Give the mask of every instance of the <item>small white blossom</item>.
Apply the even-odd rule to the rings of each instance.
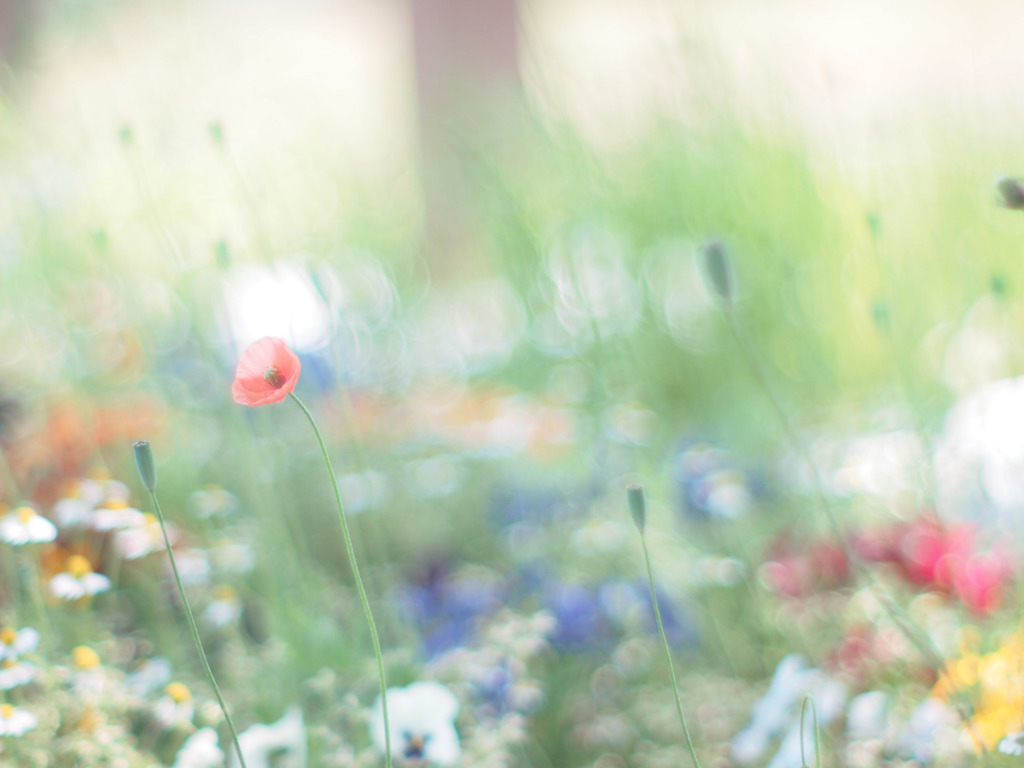
[[[59,500],[54,506],[52,512],[61,527],[81,527],[90,528],[94,526],[96,509],[101,505],[108,508],[128,505],[129,489],[124,484],[112,480],[100,481],[89,478],[76,481],[69,495]],[[107,504],[102,503],[107,499]]]
[[[1024,732],[1018,732],[1007,736],[1000,741],[997,748],[1000,753],[1016,756],[1024,755]]]
[[[223,751],[219,748],[217,732],[213,728],[206,727],[199,730],[187,739],[182,746],[171,768],[219,768],[223,765],[224,757]]]
[[[242,604],[237,592],[229,586],[221,586],[216,592],[216,599],[205,608],[202,614],[204,621],[214,627],[219,628],[235,622],[241,616]]]
[[[118,530],[115,535],[115,548],[123,559],[131,560],[140,558],[150,554],[155,551],[163,550],[165,546],[161,527],[156,517],[148,514],[142,514],[140,519],[134,525]],[[176,532],[168,525],[168,537],[173,545],[177,538]]]
[[[307,737],[301,710],[296,707],[291,709],[277,722],[267,725],[256,724],[239,735],[239,743],[248,768],[299,768],[305,768],[307,763]],[[239,768],[240,763],[234,751],[230,751],[229,768]],[[276,762],[271,762],[272,756]]]
[[[238,507],[238,498],[233,494],[218,486],[210,485],[202,490],[196,491],[190,496],[190,505],[195,515],[203,520],[213,517],[221,518],[230,516]]]
[[[20,736],[39,725],[35,715],[28,711],[16,708],[9,704],[0,704],[0,736]]]
[[[112,585],[109,578],[101,574],[94,573],[88,560],[80,555],[72,555],[68,559],[65,571],[54,576],[50,583],[50,591],[56,597],[67,600],[77,600],[103,592],[108,591]]]
[[[172,676],[172,665],[166,658],[156,657],[142,662],[126,677],[126,684],[131,692],[140,697],[146,697],[169,682]]]
[[[393,757],[405,763],[435,763],[441,765],[456,765],[461,753],[458,735],[453,724],[460,705],[454,694],[443,685],[429,680],[412,684],[404,688],[391,688],[387,689],[388,719]],[[378,698],[370,719],[371,734],[378,750],[385,751],[384,721],[380,696]]]
[[[223,541],[214,545],[209,552],[210,559],[216,571],[223,573],[247,573],[255,567],[255,554],[248,544]]]
[[[19,657],[24,654],[34,651],[38,646],[40,635],[34,628],[26,627],[17,632],[12,628],[7,628],[0,630],[0,660]]]
[[[103,532],[132,528],[143,525],[147,522],[146,517],[141,511],[129,506],[125,500],[120,498],[109,500],[102,506],[96,509],[92,517],[92,525],[95,530]]]
[[[92,527],[95,506],[83,498],[75,497],[65,497],[56,502],[52,509],[52,514],[62,528],[71,528]]]
[[[38,669],[35,665],[25,662],[16,660],[11,656],[0,663],[0,690],[8,690],[28,684],[35,679]]]
[[[53,523],[38,514],[32,507],[22,506],[0,519],[0,538],[10,544],[19,546],[30,543],[52,542],[57,537],[57,530]]]
[[[191,693],[185,685],[174,681],[165,687],[165,695],[154,704],[153,711],[154,718],[163,727],[169,729],[182,729],[191,730],[195,710]]]
[[[182,582],[187,586],[201,585],[209,582],[212,570],[208,554],[204,549],[188,548],[175,549],[175,557]]]

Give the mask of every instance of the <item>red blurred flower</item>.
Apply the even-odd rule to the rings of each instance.
[[[950,570],[952,553],[943,527],[929,518],[921,517],[911,523],[908,527],[901,531],[900,545],[897,551],[897,563],[905,578],[911,583],[917,586],[926,586],[946,591],[951,587]]]
[[[978,554],[966,560],[953,576],[953,582],[956,593],[973,614],[986,617],[1001,606],[1004,582],[1012,575],[1009,563],[1001,554],[993,552]]]
[[[959,599],[974,615],[987,616],[1001,606],[1004,589],[1014,576],[1008,558],[998,551],[979,552],[977,546],[977,531],[974,525],[962,522],[944,525],[932,514],[923,514],[914,520],[860,535],[856,546],[858,553],[866,560],[893,563],[907,582],[916,587],[933,590]]]
[[[238,364],[232,390],[234,401],[242,405],[255,406],[280,402],[295,388],[300,372],[300,360],[287,346],[283,338],[265,337],[250,345],[243,354]]]
[[[975,547],[975,530],[970,524],[956,524],[944,527],[937,520],[923,515],[914,521],[903,532],[898,563],[908,581],[917,586],[925,586],[947,592],[952,591],[955,574],[960,572],[964,564],[973,554]]]
[[[768,561],[761,568],[761,578],[769,588],[786,597],[804,597],[820,591],[835,589],[847,584],[849,576],[849,565],[841,548],[827,541],[822,541],[799,544],[786,532],[769,547]]]

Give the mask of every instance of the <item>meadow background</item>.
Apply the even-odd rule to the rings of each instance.
[[[445,3],[59,0],[11,5],[0,117],[0,494],[14,527],[24,506],[55,523],[55,539],[23,544],[0,529],[0,626],[39,631],[38,645],[0,637],[0,661],[31,679],[2,688],[0,764],[16,766],[223,766],[227,756],[189,757],[183,745],[206,726],[228,753],[227,733],[198,663],[153,519],[113,512],[153,512],[133,466],[133,441],[153,442],[162,500],[212,665],[241,730],[300,714],[301,726],[255,750],[267,766],[383,766],[371,732],[376,672],[317,443],[291,403],[248,409],[230,398],[235,366],[245,346],[265,335],[283,337],[303,362],[297,390],[327,435],[394,687],[438,680],[457,696],[461,765],[621,768],[687,763],[624,488],[642,482],[648,494],[647,540],[686,712],[704,765],[801,766],[790,735],[804,694],[813,692],[822,722],[822,758],[827,765],[1015,765],[1024,721],[1024,653],[1016,588],[1024,494],[1024,317],[1018,261],[1024,216],[996,180],[1024,172],[1023,10],[1010,3],[598,2]],[[93,597],[63,600],[51,586],[80,557],[111,586]],[[701,270],[711,242],[727,249],[736,292],[725,308]],[[37,722],[22,733],[13,711],[29,711]]]

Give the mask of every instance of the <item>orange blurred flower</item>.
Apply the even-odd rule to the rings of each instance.
[[[255,406],[279,402],[292,392],[297,382],[300,372],[300,360],[287,346],[282,338],[264,337],[248,347],[243,354],[238,364],[232,390],[234,401],[242,405]]]

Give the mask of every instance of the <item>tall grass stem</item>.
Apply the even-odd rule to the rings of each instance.
[[[822,768],[821,759],[820,736],[818,718],[816,708],[812,694],[805,695],[801,706],[800,721],[800,742],[801,768],[809,768],[806,758],[805,751],[805,734],[804,734],[806,710],[809,704],[812,712],[814,735],[815,759],[816,768]]]
[[[670,648],[662,621],[654,583],[652,566],[644,532],[639,531],[655,618],[669,674],[678,715],[692,760],[696,768],[701,768],[699,760],[688,728],[682,706],[680,694],[672,660]]]
[[[360,573],[336,475],[324,440],[313,416],[303,402],[293,393],[289,393],[289,397],[297,404],[306,416],[313,429],[319,444],[332,485],[347,553],[353,576],[362,605],[371,636],[377,663],[380,685],[382,710],[385,740],[385,759],[387,768],[392,767],[390,732],[387,704],[387,686],[382,654],[378,633]]]
[[[214,692],[224,716],[233,741],[234,746],[239,758],[241,768],[247,768],[244,756],[241,749],[237,732],[220,689],[217,683],[202,644],[195,619],[181,579],[167,532],[165,519],[158,501],[155,490],[149,490],[150,496],[156,511],[164,541],[167,554],[170,561],[174,577],[185,612],[191,633],[207,678]]]

